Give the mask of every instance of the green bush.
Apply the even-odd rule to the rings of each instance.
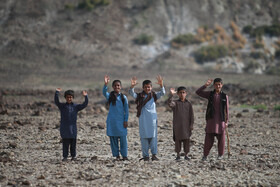
[[[110,4],[108,0],[84,0],[78,4],[77,8],[80,9],[84,9],[91,10],[98,6],[105,6]]]
[[[251,52],[250,54],[250,58],[251,57],[255,59],[259,59],[264,57],[264,54],[261,52],[257,52],[259,51],[255,52]]]
[[[259,26],[255,28],[254,28],[250,25],[244,27],[242,31],[245,33],[250,34],[250,37],[256,37],[260,38],[265,34],[269,35],[270,36],[280,36],[280,25],[279,23],[275,23],[269,26],[263,25],[264,26]]]
[[[280,76],[280,67],[270,67],[266,70],[266,74],[271,75],[276,75]]]
[[[252,34],[250,33],[254,30],[253,29],[252,25],[249,25],[245,26],[242,30],[242,32],[248,34]]]
[[[247,64],[246,65],[244,68],[245,73],[246,72],[250,72],[248,71],[252,69],[254,70],[260,68],[261,65],[256,61],[253,60],[251,61]]]
[[[280,59],[280,49],[279,49],[275,51],[275,55],[273,56],[277,59]]]
[[[265,29],[265,33],[271,36],[280,36],[280,24],[274,24],[270,26],[266,26]]]
[[[204,62],[217,60],[219,58],[227,56],[228,52],[228,48],[223,45],[214,45],[212,46],[206,46],[202,47],[197,51],[194,54],[195,60],[199,63],[204,63]]]
[[[278,111],[276,110],[280,111],[280,105],[276,105],[274,108],[274,110],[275,110]]]
[[[75,6],[74,5],[69,3],[70,4],[65,4],[64,8],[67,10],[74,10],[75,8]]]
[[[146,34],[140,34],[140,35],[133,39],[134,43],[140,45],[147,45],[151,43],[154,39],[153,36]]]
[[[253,47],[257,49],[262,48],[264,48],[264,44],[260,42],[254,42]]]
[[[172,38],[172,43],[174,43],[183,45],[187,45],[196,43],[200,43],[199,42],[195,37],[193,34],[185,34],[183,35],[179,35],[173,39]]]

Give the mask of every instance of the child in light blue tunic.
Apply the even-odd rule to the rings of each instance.
[[[127,155],[127,123],[129,115],[128,105],[128,101],[126,96],[121,93],[121,81],[119,80],[114,80],[112,84],[113,89],[115,90],[110,93],[106,91],[108,90],[107,84],[109,83],[110,79],[108,75],[105,75],[104,80],[105,83],[103,89],[103,94],[108,102],[109,102],[109,111],[106,122],[107,126],[107,134],[110,138],[110,142],[112,154],[117,160],[121,160],[120,159],[119,153],[121,153],[123,160],[128,160]],[[120,150],[119,147],[119,142],[120,144]]]
[[[149,159],[149,149],[151,149],[152,156],[152,160],[158,160],[157,156],[156,158],[157,152],[157,120],[156,103],[155,103],[157,99],[161,98],[161,96],[165,95],[165,90],[163,86],[163,80],[162,78],[159,74],[157,77],[158,82],[156,84],[160,84],[161,90],[158,92],[153,92],[152,89],[152,81],[148,80],[143,81],[142,88],[143,86],[143,92],[139,93],[138,94],[134,92],[134,87],[137,83],[137,79],[136,77],[132,77],[131,82],[131,87],[129,91],[129,94],[136,99],[137,109],[137,117],[139,117],[139,131],[141,142],[142,154],[144,161],[148,161]]]

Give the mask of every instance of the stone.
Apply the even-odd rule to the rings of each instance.
[[[106,126],[105,123],[101,122],[97,124],[98,129],[105,129]]]
[[[10,143],[9,142],[9,147],[12,148],[16,148],[17,146],[18,145],[14,142]]]

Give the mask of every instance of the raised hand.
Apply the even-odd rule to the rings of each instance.
[[[109,83],[110,79],[111,78],[107,75],[105,75],[104,80],[105,85],[107,85]]]
[[[83,91],[82,92],[83,96],[87,96],[87,91],[85,90]]]
[[[158,82],[155,83],[158,84],[159,84],[161,88],[162,86],[163,88],[163,78],[159,75],[158,74],[156,78]]]
[[[213,81],[213,79],[208,79],[205,84],[206,88],[207,86],[208,88],[209,84],[210,86]]]
[[[56,91],[60,92],[62,89],[61,88],[57,88]]]
[[[170,88],[170,92],[172,95],[176,94],[175,88]]]
[[[137,81],[137,77],[135,76],[134,75],[131,79],[131,88],[135,88],[134,87],[137,83],[138,85]]]

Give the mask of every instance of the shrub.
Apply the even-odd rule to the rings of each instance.
[[[250,53],[250,57],[254,58],[255,59],[263,58],[264,56],[265,55],[261,52],[257,51],[258,52],[252,52]]]
[[[264,26],[259,26],[255,28],[254,28],[250,25],[244,27],[243,30],[244,33],[250,34],[250,37],[256,37],[260,38],[265,34],[269,35],[270,36],[280,36],[280,25],[279,23],[275,23],[269,26],[263,25]]]
[[[261,66],[258,62],[253,60],[254,61],[251,61],[247,64],[246,65],[244,68],[244,71],[247,72],[248,72],[253,69],[254,70],[260,68]]]
[[[194,56],[197,62],[200,63],[204,63],[204,62],[217,60],[218,58],[225,57],[228,53],[228,49],[223,45],[216,45],[212,46],[206,46],[202,47],[197,51],[194,54]]]
[[[265,29],[265,33],[271,36],[280,36],[280,24],[274,24],[270,26],[266,26]]]
[[[140,34],[139,36],[133,39],[134,43],[140,45],[147,45],[151,43],[154,39],[153,36],[145,34]]]
[[[266,74],[271,75],[276,75],[280,76],[280,67],[270,67],[266,70]]]
[[[172,38],[172,43],[175,43],[181,45],[179,44],[183,45],[187,45],[195,43],[198,43],[198,41],[196,40],[194,35],[192,34],[186,34],[182,35],[179,35],[173,39]]]
[[[249,25],[245,26],[242,30],[242,32],[250,35],[253,30],[253,29],[252,25]]]
[[[257,42],[257,41],[253,43],[253,47],[257,49],[262,48],[264,48],[264,43],[262,42]]]
[[[109,1],[107,0],[84,0],[78,4],[77,8],[80,9],[84,9],[91,10],[98,6],[104,6],[109,5]]]
[[[70,4],[65,4],[64,8],[67,10],[74,10],[75,8],[75,6],[74,5],[69,3]]]
[[[274,108],[275,111],[278,111],[276,110],[280,111],[280,105],[276,105]]]
[[[275,53],[274,57],[278,59],[280,59],[280,49],[279,49],[275,51]]]

